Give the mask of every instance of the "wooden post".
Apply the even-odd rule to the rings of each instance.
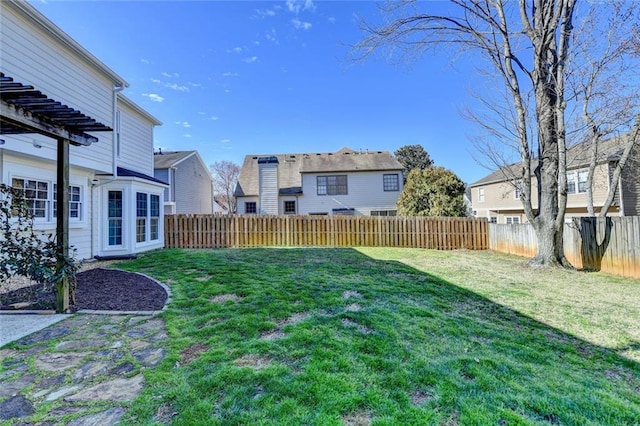
[[[56,267],[56,271],[59,276],[64,267],[69,254],[69,224],[68,220],[69,208],[69,141],[63,138],[57,138],[57,190],[56,195],[57,207],[56,230],[56,254],[57,260]],[[66,313],[69,309],[69,278],[65,276],[59,278],[56,284],[57,299],[56,304],[56,311],[59,313]]]

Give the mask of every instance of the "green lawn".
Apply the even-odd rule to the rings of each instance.
[[[174,300],[164,315],[170,335],[169,355],[158,369],[146,370],[147,387],[128,412],[130,424],[171,422],[188,425],[369,425],[511,425],[548,424],[640,425],[640,281],[593,273],[536,270],[525,267],[523,259],[486,252],[442,252],[413,249],[364,248],[360,249],[274,249],[166,250],[154,252],[116,267],[145,273],[170,285]]]

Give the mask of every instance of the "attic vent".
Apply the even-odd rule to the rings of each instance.
[[[332,153],[328,153],[329,156],[330,154],[330,156],[334,154]]]
[[[316,153],[317,156],[320,156],[322,154],[320,153]]]
[[[377,151],[378,154],[382,154],[382,151]]]
[[[290,155],[289,158],[291,158],[295,159],[297,157],[294,155]]]
[[[352,153],[348,152],[345,152],[342,154],[346,155],[350,155]]]
[[[251,158],[254,160],[259,159],[257,158],[259,157],[255,156]]]

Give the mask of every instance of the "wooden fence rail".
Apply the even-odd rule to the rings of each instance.
[[[282,246],[346,247],[365,246],[427,248],[444,250],[463,249],[483,250],[488,248],[488,223],[486,219],[467,218],[387,217],[346,216],[238,215],[222,216],[214,215],[166,215],[165,220],[165,247],[170,248],[204,248]]]
[[[577,268],[589,270],[602,271],[624,276],[640,278],[640,216],[632,217],[610,217],[603,219],[591,217],[575,218],[572,223],[565,224],[563,241],[566,258]],[[535,256],[537,248],[537,238],[530,224],[511,225],[489,224],[489,248],[497,251],[529,257]]]

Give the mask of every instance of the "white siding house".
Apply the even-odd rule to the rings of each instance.
[[[167,182],[169,186],[164,190],[164,214],[214,214],[213,180],[207,167],[197,151],[175,151],[167,152],[157,151],[154,156],[154,176],[161,181]]]
[[[159,213],[160,200],[166,184],[153,177],[153,130],[160,122],[121,93],[128,83],[67,35],[28,3],[20,1],[1,1],[0,6],[1,21],[0,30],[0,72],[17,82],[32,86],[46,96],[83,113],[113,129],[109,132],[95,132],[98,141],[86,146],[70,146],[70,173],[69,233],[70,244],[81,258],[135,255],[139,252],[164,246],[163,222]],[[24,189],[25,196],[32,199],[36,228],[47,232],[56,230],[56,140],[36,133],[30,134],[2,134],[0,144],[0,183]]]
[[[238,213],[278,214],[357,215],[395,215],[397,211],[397,201],[403,188],[402,165],[387,151],[359,152],[346,148],[334,153],[249,155],[245,157],[235,194],[237,199]]]

